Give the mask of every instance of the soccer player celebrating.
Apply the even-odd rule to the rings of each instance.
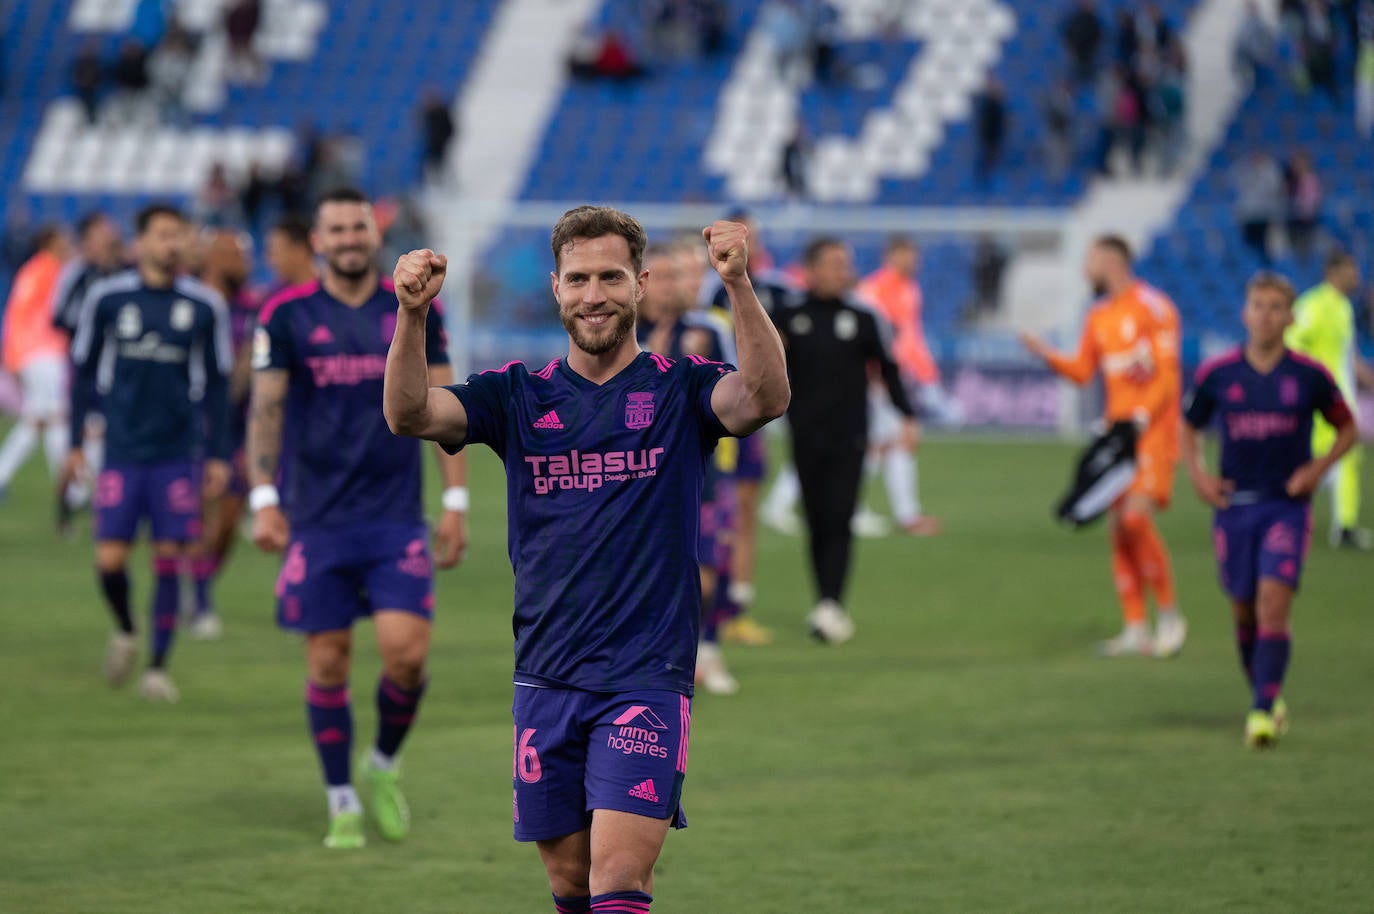
[[[515,572],[514,820],[516,840],[537,842],[559,912],[648,912],[655,864],[670,825],[685,826],[680,803],[685,768],[701,596],[696,553],[704,465],[720,437],[747,435],[782,413],[790,399],[782,347],[747,279],[747,230],[721,221],[704,230],[712,263],[732,298],[740,370],[692,356],[679,361],[640,351],[634,332],[637,307],[649,277],[642,267],[645,231],[633,217],[609,208],[585,206],[568,211],[553,228],[553,289],[570,342],[568,355],[533,373],[518,361],[447,389],[428,385],[424,363],[429,305],[444,281],[447,259],[425,249],[402,256],[394,274],[402,307],[387,366],[385,410],[393,431],[439,442],[452,449],[483,442],[501,456],[507,468],[510,555]]]
[[[313,241],[324,262],[321,280],[283,291],[264,305],[254,337],[248,459],[254,542],[263,550],[287,552],[277,585],[279,626],[305,635],[307,717],[325,780],[331,822],[324,843],[329,848],[358,848],[365,844],[361,802],[351,782],[352,729],[349,686],[353,621],[371,614],[383,665],[375,696],[379,721],[375,744],[361,766],[372,816],[383,838],[400,841],[409,831],[409,810],[398,785],[398,753],[416,715],[425,687],[433,601],[432,568],[421,504],[421,450],[415,443],[392,437],[380,412],[386,352],[397,325],[397,297],[389,280],[380,277],[375,262],[382,241],[369,202],[360,192],[343,188],[326,195],[317,206]],[[440,454],[445,509],[434,538],[440,568],[458,563],[466,540],[465,518],[468,496],[462,459]],[[435,385],[452,382],[440,314],[429,311],[428,348],[420,354],[420,369]],[[285,492],[277,491],[279,470],[285,481]]]
[[[1106,394],[1105,421],[1134,421],[1140,431],[1136,454],[1138,472],[1129,490],[1112,506],[1110,528],[1113,573],[1125,623],[1122,633],[1098,645],[1099,654],[1110,657],[1145,654],[1170,658],[1181,652],[1186,636],[1186,622],[1177,610],[1170,556],[1153,520],[1156,512],[1169,506],[1178,451],[1181,381],[1179,361],[1180,329],[1176,308],[1164,294],[1133,276],[1131,249],[1123,239],[1110,235],[1099,237],[1089,249],[1084,272],[1100,301],[1089,311],[1077,355],[1060,355],[1035,336],[1021,335],[1027,350],[1044,359],[1054,371],[1081,386],[1101,371]],[[1153,640],[1148,630],[1145,589],[1153,591],[1158,619]]]
[[[174,702],[179,693],[165,670],[179,614],[178,571],[188,543],[199,535],[202,491],[198,491],[196,459],[202,457],[204,497],[217,498],[228,480],[227,375],[231,359],[227,309],[220,295],[197,281],[178,275],[189,233],[182,213],[170,206],[154,203],[137,216],[137,268],[93,283],[84,304],[71,354],[78,374],[73,384],[68,479],[84,475],[82,440],[88,406],[98,393],[106,422],[106,463],[96,482],[96,563],[103,593],[118,624],[107,649],[105,675],[112,684],[120,684],[131,674],[137,651],[129,605],[128,561],[130,544],[143,517],[151,518],[155,583],[152,605],[152,657],[139,689],[148,700]]]
[[[1269,747],[1287,728],[1287,710],[1280,696],[1291,650],[1289,617],[1307,549],[1311,522],[1310,497],[1330,468],[1353,446],[1357,436],[1355,420],[1336,383],[1322,365],[1284,348],[1284,330],[1293,322],[1294,289],[1285,278],[1262,272],[1248,284],[1242,318],[1248,335],[1244,347],[1201,366],[1186,408],[1182,455],[1198,496],[1216,509],[1213,533],[1222,587],[1231,599],[1242,667],[1253,694],[1253,706],[1246,719],[1245,742],[1253,748]],[[1220,477],[1210,473],[1203,462],[1202,432],[1215,417],[1221,430]],[[1335,429],[1335,441],[1323,456],[1312,459],[1313,414],[1321,414]]]

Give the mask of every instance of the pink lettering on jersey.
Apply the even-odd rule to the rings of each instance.
[[[1288,413],[1251,411],[1226,414],[1227,433],[1231,440],[1239,441],[1243,440],[1258,441],[1294,434],[1298,427],[1298,416]]]
[[[523,458],[531,471],[533,488],[536,495],[548,495],[558,491],[582,490],[589,492],[598,490],[610,483],[622,483],[656,476],[665,447],[629,451],[583,452],[575,450],[565,454],[543,455],[530,455]]]
[[[654,397],[653,392],[633,392],[628,394],[625,413],[625,424],[627,429],[636,430],[647,428],[652,424],[655,412]]]
[[[311,371],[316,387],[337,386],[350,386],[383,378],[385,373],[386,356],[379,354],[337,354],[305,358],[305,362]]]

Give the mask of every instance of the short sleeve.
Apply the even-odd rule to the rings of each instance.
[[[1210,372],[1199,372],[1192,390],[1185,397],[1184,417],[1188,424],[1194,428],[1205,428],[1211,420],[1216,406],[1213,378],[1214,374]]]
[[[294,342],[291,338],[289,321],[286,308],[281,306],[273,307],[269,306],[271,310],[265,323],[260,324],[254,331],[252,346],[252,366],[254,370],[279,369],[289,370],[293,364],[295,353]]]
[[[1339,427],[1354,419],[1354,415],[1344,396],[1331,375],[1324,368],[1314,369],[1313,407],[1332,426]]]
[[[456,444],[440,443],[448,453],[456,453],[469,444],[486,444],[501,457],[505,456],[511,385],[510,371],[514,368],[501,371],[491,371],[471,375],[465,383],[446,387],[462,404],[467,415],[468,431],[465,440]]]
[[[711,403],[714,388],[722,377],[737,370],[733,365],[708,360],[698,356],[687,356],[688,370],[689,399],[694,404],[704,446],[710,447],[721,438],[732,436],[717,417]]]
[[[434,301],[428,311],[426,322],[426,358],[429,366],[441,366],[450,364],[448,349],[449,343],[443,314],[438,302]]]

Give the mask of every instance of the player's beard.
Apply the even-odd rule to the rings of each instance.
[[[1102,298],[1106,296],[1108,292],[1107,284],[1103,281],[1099,280],[1095,280],[1091,282],[1091,287],[1094,297],[1098,298]]]
[[[328,266],[331,271],[343,279],[350,282],[358,282],[365,278],[373,270],[375,257],[364,251],[355,251],[351,250],[346,252],[338,252],[335,256],[328,258]],[[361,266],[356,268],[345,268],[342,263],[345,253],[361,253],[365,255]]]
[[[633,299],[629,304],[618,312],[612,311],[612,319],[608,321],[609,333],[606,326],[599,328],[597,337],[586,333],[579,320],[581,312],[561,312],[561,320],[574,344],[588,355],[597,356],[613,351],[618,348],[632,331],[635,323],[637,311],[636,303]]]

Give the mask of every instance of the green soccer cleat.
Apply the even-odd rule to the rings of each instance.
[[[399,841],[405,838],[410,829],[410,815],[408,805],[399,787],[399,769],[384,771],[373,766],[366,757],[360,765],[360,777],[370,801],[365,804],[383,838],[389,841]]]
[[[361,812],[338,812],[331,817],[329,829],[322,844],[328,849],[359,849],[365,847],[366,841],[364,830],[363,816]]]
[[[1289,712],[1285,701],[1281,698],[1277,698],[1273,705],[1272,714],[1275,730],[1276,737],[1283,737],[1288,733],[1290,722]]]
[[[1266,749],[1273,746],[1277,737],[1274,715],[1259,709],[1254,709],[1249,712],[1246,720],[1245,735],[1245,744],[1252,749]]]

